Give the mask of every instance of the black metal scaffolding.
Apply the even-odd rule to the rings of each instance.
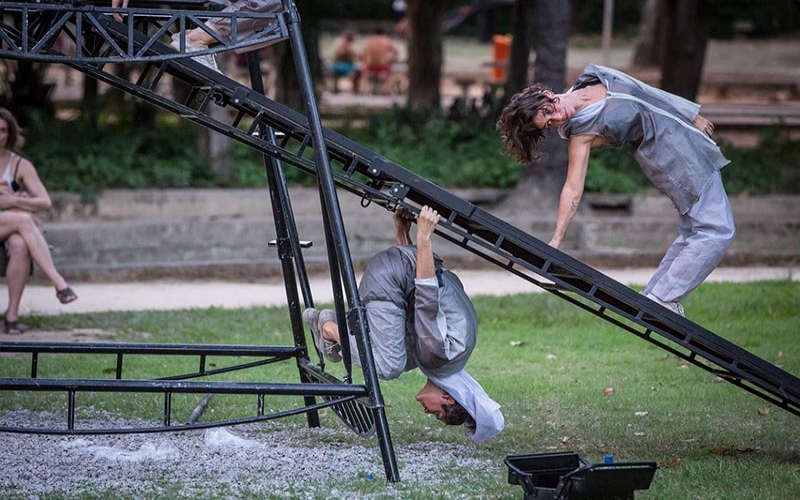
[[[304,406],[275,414],[258,414],[250,420],[264,420],[304,411],[311,426],[319,425],[317,410],[329,406],[351,428],[363,436],[377,435],[388,480],[398,480],[397,466],[369,343],[368,326],[358,293],[336,189],[361,197],[363,207],[374,203],[393,211],[399,205],[417,213],[424,204],[435,208],[443,217],[436,234],[518,277],[526,280],[615,325],[794,414],[800,416],[800,379],[683,317],[677,315],[609,277],[345,137],[321,126],[300,33],[298,15],[291,1],[286,0],[284,13],[272,15],[276,22],[266,36],[270,43],[289,41],[307,105],[305,116],[264,96],[256,55],[250,53],[251,88],[198,64],[161,43],[166,22],[183,29],[210,14],[132,8],[123,24],[112,20],[114,9],[68,3],[55,9],[40,3],[1,3],[0,57],[60,62],[152,104],[263,152],[278,239],[275,243],[282,264],[295,345],[283,347],[123,345],[0,343],[0,352],[30,353],[32,370],[28,378],[0,378],[0,391],[66,391],[71,402],[80,391],[156,392],[164,395],[164,425],[152,430],[186,429],[186,424],[173,425],[170,418],[170,395],[188,392],[203,394],[222,392],[302,396]],[[345,383],[328,374],[321,364],[310,363],[301,317],[302,307],[314,306],[283,170],[285,163],[318,178],[337,317],[358,340],[365,384],[351,384],[349,363]],[[193,379],[206,375],[205,358],[210,355],[241,356],[243,350],[259,359],[244,366],[295,359],[301,376],[298,384],[253,384],[198,382]],[[47,352],[76,352],[97,353],[106,350],[118,356],[115,380],[84,380],[44,379],[37,377],[38,355]],[[125,381],[122,359],[138,354],[182,354],[198,356],[198,371],[165,380]],[[82,49],[74,54],[59,52],[52,46],[58,32],[73,39],[92,38],[92,44],[74,44]],[[180,100],[162,92],[160,82],[168,77],[192,89]],[[135,81],[114,74],[109,62],[140,62]],[[0,428],[9,432],[89,432],[68,426],[61,430]],[[229,110],[221,119],[209,112],[215,105]],[[74,418],[74,404],[69,404],[68,425]],[[263,43],[263,41],[236,41],[241,45]],[[229,50],[234,44],[213,49]]]

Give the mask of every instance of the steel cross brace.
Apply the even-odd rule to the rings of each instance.
[[[209,10],[195,11],[136,8],[111,8],[109,0],[97,6],[81,2],[68,3],[0,2],[0,16],[6,20],[0,30],[0,57],[17,58],[50,62],[73,63],[120,63],[165,61],[232,50],[244,51],[282,41],[289,36],[283,13],[225,12]],[[215,43],[207,49],[187,52],[185,31],[198,26],[215,39]],[[240,38],[236,26],[242,20],[258,20],[266,25],[262,31],[249,38]],[[224,18],[231,19],[232,32],[230,41],[204,25],[204,21]],[[157,53],[150,50],[154,44],[169,38],[174,33],[181,33],[178,49]],[[107,23],[113,14],[123,15],[124,38],[107,30]],[[96,51],[97,45],[107,45],[110,49],[101,54]],[[144,43],[134,44],[135,36],[144,37]],[[15,29],[16,34],[9,33],[7,29]],[[64,38],[71,41],[66,45]],[[142,4],[158,2],[139,2]],[[51,51],[55,46],[60,49]]]

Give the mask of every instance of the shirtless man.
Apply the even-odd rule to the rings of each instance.
[[[364,76],[376,86],[380,84],[382,93],[391,93],[391,84],[392,66],[397,60],[399,56],[399,51],[392,40],[382,29],[378,28],[375,33],[366,39],[362,45],[361,58]]]

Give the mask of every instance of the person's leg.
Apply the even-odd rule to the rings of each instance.
[[[313,308],[309,308],[303,311],[302,317],[304,322],[310,327],[315,345],[319,352],[329,361],[334,362],[338,362],[342,360],[340,342],[339,344],[338,327],[336,324],[336,316],[334,311],[328,309],[320,311]],[[327,326],[323,330],[323,325]],[[328,331],[327,335],[323,332]]]
[[[367,319],[370,330],[370,338],[373,357],[378,377],[384,380],[389,380],[397,377],[407,369],[408,359],[405,342],[405,313],[389,302],[371,302],[365,306]],[[304,311],[303,318],[310,327],[315,337],[315,343],[323,355],[329,350],[327,345],[328,341],[335,346],[335,351],[341,360],[341,333],[337,323],[334,311],[330,310],[317,311],[309,308]],[[350,358],[356,366],[361,366],[360,350],[355,336],[351,334],[348,339],[350,348]],[[319,345],[324,342],[317,340],[318,336],[324,338],[325,345]],[[332,360],[329,356],[325,358]]]
[[[21,236],[17,234],[13,234],[7,238],[8,262],[6,273],[9,300],[7,309],[5,313],[5,320],[10,323],[16,322],[19,318],[19,309],[24,289],[28,279],[31,261],[27,246]]]
[[[392,72],[391,67],[386,67],[382,73],[381,71],[380,77],[382,93],[386,95],[394,95],[394,90],[392,87],[393,78],[392,80]]]
[[[682,218],[682,224],[687,224],[690,229],[690,235],[686,237],[685,246],[674,259],[669,267],[650,288],[649,293],[665,302],[678,302],[699,286],[718,265],[732,241],[735,233],[735,228],[730,204],[722,184],[721,175],[717,171],[706,185],[698,200]]]
[[[235,0],[222,11],[224,12],[241,12],[276,13],[282,10],[281,0]],[[193,52],[206,49],[211,45],[215,44],[218,40],[202,27],[198,27],[186,32],[186,52]],[[269,23],[268,19],[243,19],[236,22],[236,38],[240,40],[245,39],[266,28]],[[210,18],[204,26],[226,40],[231,40],[233,35],[232,18],[218,18]],[[217,72],[221,73],[214,54],[205,54],[192,57],[195,61]],[[171,45],[178,51],[181,47],[180,33],[174,33],[172,37]]]
[[[335,315],[332,317],[327,315],[323,317],[321,314],[322,325],[320,325],[321,330],[322,334],[325,339],[337,344],[341,345],[340,334],[338,324],[336,321]]]
[[[23,239],[32,258],[58,291],[66,290],[69,286],[65,279],[56,270],[48,245],[41,232],[35,223],[31,214],[26,212],[11,210],[0,212],[0,238],[7,238],[16,233]]]
[[[228,13],[244,12],[265,13],[276,13],[282,11],[282,4],[280,0],[239,0],[233,2],[222,11]],[[262,30],[269,24],[268,20],[252,19],[242,19],[237,22],[236,29],[236,35],[239,40],[247,38]],[[233,34],[231,18],[222,18],[216,17],[207,21],[205,25],[225,39],[230,40]],[[207,46],[216,42],[213,36],[198,27],[186,33],[187,42],[197,46]]]
[[[359,94],[361,85],[361,69],[356,65],[353,72],[352,79],[352,90],[353,94]]]
[[[668,249],[642,293],[646,295],[652,292],[653,288],[659,281],[669,270],[671,265],[684,249],[687,244],[687,240],[691,235],[691,225],[685,217],[679,215],[677,222],[678,236],[673,242]]]

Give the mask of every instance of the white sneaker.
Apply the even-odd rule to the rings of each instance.
[[[213,54],[205,54],[193,57],[192,59],[209,68],[219,73],[222,73],[217,64]],[[192,44],[187,40],[185,46],[186,46],[185,51],[187,53],[201,50],[205,50],[208,46],[200,46]],[[180,51],[180,33],[176,33],[172,35],[172,41],[170,44],[175,50]]]
[[[646,297],[663,306],[675,313],[685,318],[685,314],[683,306],[677,301],[669,302],[663,301],[649,292]]]

